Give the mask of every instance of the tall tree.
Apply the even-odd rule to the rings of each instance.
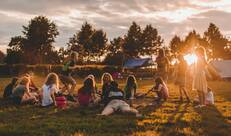
[[[204,37],[207,42],[208,42],[210,47],[212,51],[212,57],[215,58],[225,58],[227,56],[225,49],[226,46],[228,46],[228,41],[221,33],[219,29],[215,24],[211,23],[210,24],[207,30],[207,31],[204,32]]]
[[[182,50],[183,53],[191,52],[196,46],[200,45],[200,40],[201,38],[199,34],[194,30],[190,32],[189,32],[184,41],[184,44]]]
[[[90,54],[91,42],[91,38],[93,34],[95,31],[89,23],[85,22],[82,26],[80,30],[80,31],[75,34],[70,38],[68,44],[67,42],[68,47],[67,50],[70,51],[74,51],[78,52],[80,57],[82,57],[82,59],[86,58],[88,59]]]
[[[24,46],[25,54],[29,57],[31,58],[29,62],[30,63],[43,63],[44,59],[45,60],[49,58],[44,58],[46,55],[52,53],[52,47],[53,49],[52,43],[55,42],[55,39],[59,33],[57,29],[57,27],[54,22],[52,22],[47,18],[44,16],[38,16],[34,18],[29,22],[28,26],[23,26],[23,34],[25,35],[26,43],[25,41]]]
[[[108,39],[107,38],[106,33],[103,32],[103,30],[96,30],[93,34],[91,38],[90,46],[91,44],[90,48],[87,48],[86,51],[88,51],[90,56],[93,58],[98,58],[104,54],[105,52],[105,51],[107,44]]]
[[[163,41],[160,35],[158,35],[158,33],[157,29],[152,27],[152,25],[147,25],[142,33],[141,40],[142,41],[141,46],[142,46],[140,50],[140,55],[151,55],[156,54],[158,47],[159,49],[163,42]]]
[[[142,34],[141,27],[137,24],[134,22],[132,22],[132,24],[129,29],[127,35],[126,35],[124,40],[123,51],[127,56],[132,57],[139,57],[140,54],[139,54],[142,47],[142,43],[141,38]]]
[[[170,42],[170,47],[171,51],[173,54],[177,54],[182,52],[183,46],[184,45],[182,40],[181,40],[179,36],[175,35]]]
[[[124,39],[120,37],[116,37],[118,38],[115,38],[109,42],[111,43],[109,44],[107,49],[110,55],[111,54],[113,54],[111,55],[116,54],[120,51],[122,51],[122,46],[124,42]]]
[[[13,62],[18,63],[28,63],[32,64],[41,63],[45,63],[49,62],[50,56],[50,54],[54,54],[55,53],[54,48],[51,43],[55,42],[56,37],[59,33],[55,24],[55,23],[51,22],[49,19],[44,16],[38,16],[32,19],[31,19],[28,25],[29,26],[23,26],[23,36],[18,36],[12,37],[10,43],[7,45],[11,48],[8,48],[7,52],[10,55],[9,58],[7,53],[7,58],[9,63]],[[11,57],[16,57],[17,60],[12,60],[15,59]],[[18,55],[23,55],[19,57]]]

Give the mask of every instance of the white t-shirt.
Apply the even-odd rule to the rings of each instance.
[[[42,96],[42,106],[47,106],[53,103],[52,97],[51,96],[53,88],[55,91],[54,93],[57,93],[58,91],[57,87],[55,86],[57,85],[52,84],[54,85],[48,85],[50,86],[44,85],[42,87],[42,91],[43,89]]]
[[[212,91],[209,91],[206,96],[206,100],[207,104],[214,104],[214,96]]]

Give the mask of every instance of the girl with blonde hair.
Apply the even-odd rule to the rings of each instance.
[[[102,91],[101,100],[104,105],[106,105],[108,102],[108,97],[110,89],[111,83],[113,80],[112,75],[109,73],[104,73],[102,76],[101,80],[102,86]]]
[[[195,49],[195,52],[197,56],[197,60],[194,66],[195,66],[194,69],[193,87],[193,89],[197,91],[198,92],[199,100],[199,105],[196,107],[201,107],[205,106],[206,99],[205,99],[206,97],[208,85],[207,84],[206,75],[207,59],[206,52],[204,47],[199,47]]]
[[[55,95],[55,94],[59,92],[59,80],[58,75],[54,73],[50,73],[50,75],[49,73],[44,84],[42,87],[42,106],[46,107],[47,106],[52,106],[52,105],[56,106]]]
[[[36,97],[32,96],[30,93],[29,85],[30,81],[30,79],[26,77],[22,77],[19,82],[19,83],[13,91],[13,99],[16,104],[29,103],[33,103],[37,102],[37,101]]]

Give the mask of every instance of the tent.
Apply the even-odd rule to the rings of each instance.
[[[210,64],[212,64],[215,69],[216,69],[219,74],[220,74],[221,78],[231,78],[231,60],[213,60],[215,61],[211,61]]]
[[[153,62],[152,58],[132,58],[134,59],[130,59],[125,62],[123,66],[123,67],[128,68],[133,68],[144,67],[154,65],[154,60]]]

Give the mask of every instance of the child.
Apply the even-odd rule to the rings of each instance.
[[[102,87],[102,91],[101,100],[104,105],[106,105],[108,102],[108,97],[109,93],[110,85],[113,80],[112,76],[110,76],[112,75],[108,73],[104,73],[102,76],[102,81],[101,79]]]
[[[16,82],[17,84],[18,79],[19,78],[16,77],[12,78],[12,79],[11,83],[6,86],[4,90],[3,96],[4,98],[8,98],[12,95],[14,87],[16,87]]]
[[[94,90],[97,91],[94,93],[98,93],[98,89],[96,84],[95,77],[95,76],[91,74],[87,76],[87,78],[91,78],[93,81]]]
[[[183,92],[184,94],[185,95],[188,102],[190,102],[190,101],[186,88],[186,75],[187,67],[187,63],[184,59],[182,54],[181,53],[178,57],[179,62],[177,66],[176,73],[176,85],[178,85],[179,86],[180,98],[181,103],[183,100]]]
[[[38,86],[37,88],[34,82],[33,83],[33,79],[32,76],[33,78],[32,74],[34,73],[31,72],[29,72],[25,74],[25,77],[29,78],[30,81],[29,86],[31,92],[37,93],[39,89],[38,90]]]
[[[94,97],[95,99],[94,94],[95,90],[94,89],[94,83],[92,79],[93,78],[86,78],[82,87],[79,89],[78,94],[78,99],[80,106],[87,106],[92,102],[94,102]]]
[[[206,52],[204,47],[200,47],[196,48],[195,52],[197,56],[197,60],[195,64],[193,65],[195,66],[194,68],[193,89],[197,91],[199,98],[199,105],[195,106],[200,108],[206,106],[205,104],[206,100],[207,88],[208,88],[207,86],[206,71],[207,63],[206,56]]]
[[[58,75],[54,73],[49,73],[47,77],[45,83],[42,87],[42,106],[46,107],[54,105],[55,107],[56,105],[55,94],[59,92],[59,80]]]
[[[168,89],[165,83],[161,77],[157,77],[155,80],[155,84],[156,84],[153,88],[146,93],[146,95],[151,92],[151,91],[156,93],[158,97],[158,102],[162,100],[163,99],[165,101],[168,99],[169,95]]]
[[[126,100],[129,100],[130,105],[132,105],[132,100],[136,98],[135,97],[137,86],[136,80],[134,75],[129,75],[127,79],[127,81],[124,89],[125,95]]]
[[[214,103],[214,96],[212,91],[211,88],[208,87],[208,91],[206,97],[206,105],[213,105]]]
[[[30,81],[27,77],[23,77],[20,81],[19,83],[13,91],[12,97],[13,99],[16,104],[29,103],[33,103],[37,102],[37,101],[36,97],[35,97],[30,94],[29,85]]]
[[[68,61],[64,64],[64,66],[62,70],[62,73],[59,75],[62,83],[63,83],[65,87],[63,89],[68,91],[69,95],[68,99],[69,98],[72,101],[76,102],[76,101],[73,95],[73,91],[74,91],[76,86],[76,82],[74,78],[72,77],[73,75],[73,71],[75,68],[75,66],[77,62],[78,58],[78,54],[76,52],[72,52],[70,57]],[[70,85],[71,87],[71,88],[69,87]]]
[[[115,112],[118,111],[130,113],[136,114],[135,115],[138,117],[142,115],[140,114],[139,113],[136,109],[130,107],[124,100],[124,96],[122,90],[118,88],[118,84],[114,81],[113,82],[112,80],[109,94],[108,98],[109,96],[109,102],[100,115],[104,115],[106,116],[110,115]]]

